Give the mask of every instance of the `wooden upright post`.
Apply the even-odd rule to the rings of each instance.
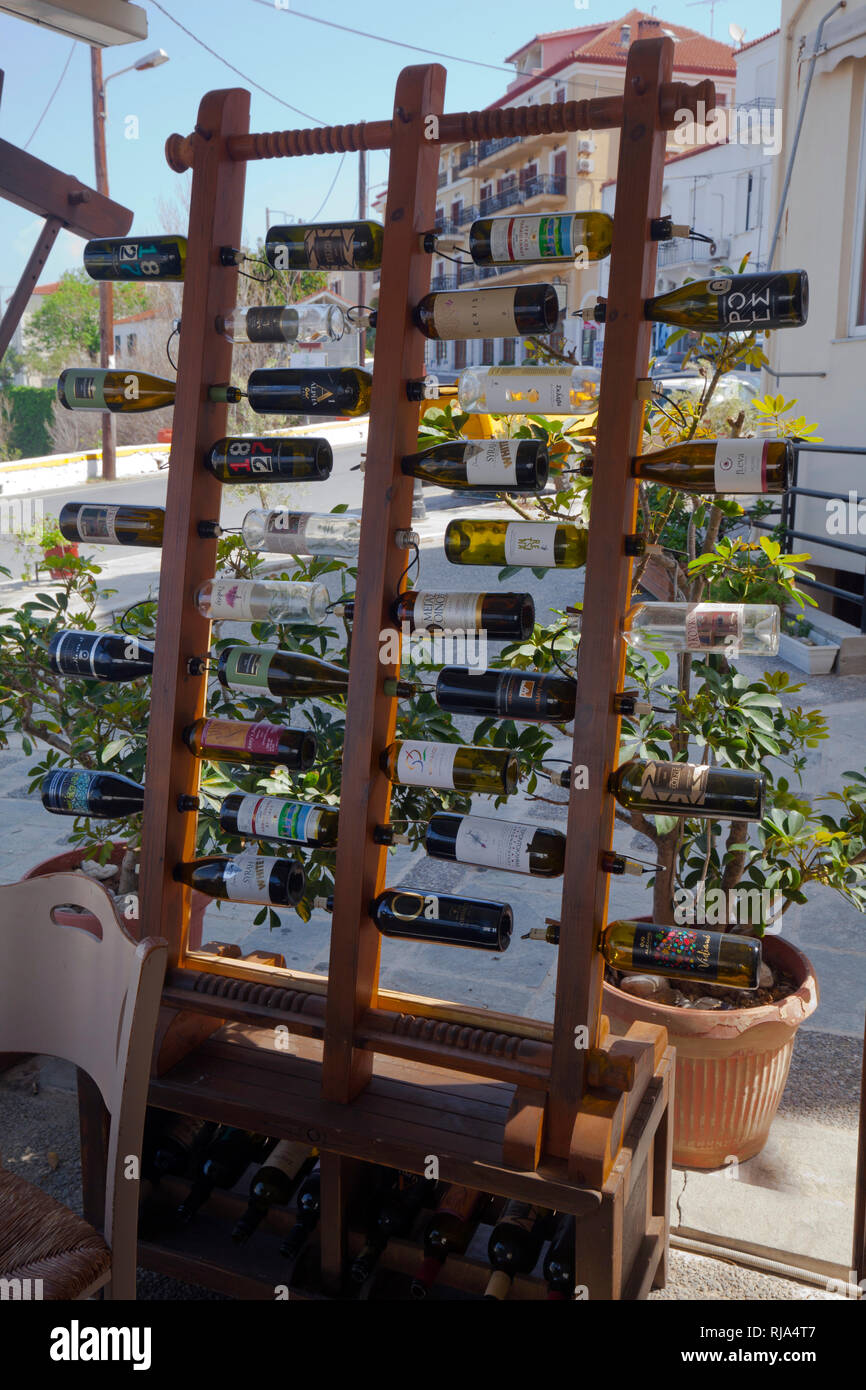
[[[632,565],[624,550],[624,537],[636,528],[637,486],[630,473],[630,458],[640,451],[643,405],[636,393],[636,383],[647,374],[651,326],[642,316],[643,301],[654,293],[656,246],[650,239],[650,218],[659,215],[666,139],[660,116],[660,87],[671,79],[673,44],[668,38],[638,42],[630,48],[626,73],[597,434],[572,761],[588,768],[587,788],[572,787],[569,804],[546,1151],[564,1159],[569,1155],[575,1122],[584,1095],[586,1046],[598,1046],[604,964],[597,944],[606,921],[609,879],[601,869],[601,855],[611,845],[615,804],[607,782],[618,761],[620,719],[613,711],[613,696],[622,688],[625,659],[620,623],[630,599]]]
[[[347,1102],[365,1085],[372,1068],[372,1054],[354,1048],[354,1033],[363,1010],[376,1006],[380,936],[369,916],[369,904],[384,885],[386,850],[373,842],[374,826],[387,821],[391,785],[378,767],[378,753],[394,738],[397,702],[385,694],[382,682],[397,669],[382,662],[381,630],[393,626],[386,613],[397,592],[408,556],[394,544],[395,530],[410,527],[413,481],[400,473],[399,460],[416,449],[419,407],[407,400],[406,381],[423,375],[424,337],[410,322],[411,309],[429,290],[431,257],[420,249],[419,236],[433,226],[439,147],[430,136],[444,100],[445,70],[439,65],[409,67],[401,73],[396,89],[377,332],[377,346],[369,429],[344,752],[322,1089],[329,1099]]]

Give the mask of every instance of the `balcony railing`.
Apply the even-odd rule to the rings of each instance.
[[[519,185],[516,181],[494,195],[481,199],[479,207],[479,216],[487,217],[523,201],[523,195]]]
[[[476,148],[473,144],[467,149],[463,151],[459,157],[457,168],[461,172],[467,168],[475,165],[478,158]]]
[[[494,139],[480,141],[477,150],[477,158],[479,163],[493,155],[513,145],[522,143],[522,136],[507,136]]]
[[[455,273],[453,274],[434,275],[431,279],[430,286],[432,291],[438,291],[453,290],[458,288],[462,277]]]
[[[566,196],[566,177],[562,175],[551,175],[536,175],[524,180],[521,190],[524,199],[547,195],[558,196]]]
[[[465,226],[478,219],[479,215],[478,207],[474,205],[470,205],[462,208],[457,218],[451,220],[456,223],[456,230]]]
[[[437,188],[440,189],[446,185],[448,181],[448,170],[440,170],[438,174]]]
[[[693,241],[686,238],[668,240],[660,245],[658,251],[657,266],[670,266],[695,262],[705,262],[717,260],[727,254],[728,245],[727,241],[718,241],[715,253],[711,254],[709,244],[701,242]]]

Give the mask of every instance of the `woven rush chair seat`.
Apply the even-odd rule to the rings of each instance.
[[[0,1278],[32,1281],[41,1280],[43,1299],[77,1299],[107,1276],[111,1266],[111,1252],[101,1236],[85,1221],[48,1194],[20,1177],[0,1168]]]

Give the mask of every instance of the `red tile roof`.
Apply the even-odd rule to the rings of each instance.
[[[114,326],[153,319],[157,318],[158,316],[155,310],[149,310],[137,313],[137,314],[114,318]]]
[[[674,70],[736,75],[732,46],[710,38],[695,30],[633,8],[620,18],[610,23],[540,35],[516,51],[507,61],[511,61],[537,40],[574,34],[575,45],[569,56],[544,70],[544,76],[549,76],[571,61],[625,66],[628,50],[620,41],[623,27],[629,25],[631,43],[640,37],[669,36],[675,37]],[[495,106],[514,97],[519,89],[513,89],[507,97],[491,104]],[[538,79],[539,75],[529,77],[528,85]]]
[[[766,39],[774,36],[780,33],[780,29],[777,28],[772,31],[741,46],[736,52],[742,52],[765,41]]]
[[[41,295],[55,293],[59,287],[60,282],[58,281],[36,286],[33,291],[33,295]]]
[[[536,43],[549,39],[585,35],[592,32],[601,32],[606,26],[604,22],[577,28],[551,31],[535,35],[532,39],[522,45],[503,61],[512,62],[518,56]]]

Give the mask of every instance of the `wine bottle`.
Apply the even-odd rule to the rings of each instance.
[[[162,547],[165,509],[161,507],[131,504],[104,505],[70,501],[61,508],[58,522],[59,528],[65,538],[73,542],[82,541],[105,545],[121,545],[141,547]]]
[[[204,460],[204,467],[224,484],[245,484],[252,480],[258,483],[274,481],[319,481],[330,477],[333,464],[333,450],[328,440],[321,438],[300,438],[261,437],[255,438],[230,437],[219,440],[209,448]]]
[[[428,338],[449,340],[522,336],[530,334],[549,334],[555,329],[559,318],[559,301],[554,287],[549,284],[528,284],[519,286],[473,289],[429,293],[422,298],[413,311],[413,321]]]
[[[365,1243],[350,1267],[350,1279],[357,1285],[365,1283],[372,1273],[391,1238],[408,1236],[418,1215],[423,1208],[432,1204],[437,1188],[435,1180],[408,1173],[391,1173],[387,1179],[386,1195],[376,1205],[367,1226]]]
[[[253,1175],[250,1183],[248,1206],[232,1230],[232,1240],[238,1244],[246,1242],[272,1207],[287,1204],[303,1179],[315,1166],[317,1151],[306,1144],[281,1139],[262,1165]]]
[[[147,1145],[143,1156],[142,1171],[155,1186],[163,1176],[180,1176],[185,1173],[196,1156],[200,1154],[217,1132],[218,1124],[211,1122],[202,1122],[199,1118],[180,1115],[166,1115],[152,1142]]]
[[[808,277],[804,270],[766,272],[729,276],[717,276],[710,279],[690,282],[662,295],[649,298],[644,305],[644,317],[649,320],[709,332],[725,332],[758,329],[763,331],[806,324],[808,312]],[[605,322],[605,305],[601,304],[593,311],[596,321]]]
[[[535,622],[535,605],[531,594],[523,593],[508,593],[442,592],[418,590],[405,590],[390,609],[394,621],[401,625],[407,623],[410,631],[442,631],[483,632],[489,640],[523,640],[532,633]]]
[[[321,1176],[318,1166],[305,1180],[298,1191],[296,1201],[298,1216],[294,1225],[279,1249],[284,1257],[293,1259],[297,1257],[318,1223],[321,1213]]]
[[[216,328],[231,342],[262,343],[300,343],[309,344],[340,340],[345,330],[345,319],[342,309],[336,304],[309,303],[300,305],[235,307],[228,315],[217,317]]]
[[[89,368],[66,368],[58,377],[57,392],[61,405],[72,410],[104,411],[125,413],[157,410],[174,405],[177,382],[138,371]]]
[[[316,270],[345,269],[360,271],[372,270],[381,267],[384,228],[381,224],[371,220],[330,224],[277,225],[267,230],[265,247],[266,257],[271,265],[280,270]]]
[[[258,839],[274,840],[327,849],[337,844],[338,808],[322,805],[316,805],[275,796],[261,796],[254,794],[231,793],[220,803],[219,824],[227,833]]]
[[[247,387],[247,395],[251,408],[259,414],[299,414],[334,417],[366,415],[369,410],[373,375],[357,367],[324,368],[281,368],[259,369],[250,374]]]
[[[516,790],[519,771],[519,761],[515,754],[508,751],[418,740],[397,740],[386,747],[380,754],[379,765],[391,782],[399,785],[418,786],[497,795],[509,795]]]
[[[78,676],[113,682],[131,681],[151,675],[153,666],[154,650],[151,644],[135,637],[109,633],[99,633],[62,628],[53,635],[48,650],[50,668],[61,675]]]
[[[244,542],[249,549],[256,552],[265,551],[295,555],[334,556],[356,560],[360,541],[361,517],[339,514],[319,514],[291,511],[285,508],[253,509],[244,516],[242,527]]]
[[[125,281],[183,281],[187,254],[187,238],[179,235],[167,234],[137,238],[104,238],[87,241],[83,253],[84,270],[95,280]]]
[[[514,670],[494,670],[478,671],[458,666],[444,666],[437,677],[435,696],[437,706],[450,713],[514,719],[531,722],[568,722],[574,718],[576,703],[576,680],[563,675]]]
[[[633,458],[631,474],[643,481],[657,483],[684,492],[703,495],[778,494],[786,492],[792,484],[795,450],[790,440],[751,439],[732,438],[716,440],[694,440]],[[580,471],[583,476],[593,476],[593,464],[591,458],[581,461]]]
[[[619,766],[610,778],[610,789],[618,801],[629,810],[653,814],[669,814],[708,818],[720,818],[749,821],[761,820],[763,813],[765,778],[759,774],[745,770],[680,762],[648,761],[633,759]]]
[[[603,930],[598,946],[608,965],[622,972],[646,972],[684,980],[697,979],[741,989],[753,989],[757,987],[762,955],[760,941],[690,926],[672,926],[636,921],[613,921]],[[560,938],[560,923],[550,923],[545,927],[531,929],[525,936],[557,945]]]
[[[449,522],[445,530],[444,545],[446,557],[453,564],[472,565],[577,568],[585,565],[587,550],[587,532],[569,523],[545,522],[517,522],[493,520],[459,520]]]
[[[209,1198],[214,1188],[231,1189],[243,1175],[250,1163],[263,1160],[274,1141],[262,1135],[230,1126],[221,1126],[207,1149],[189,1192],[178,1208],[178,1216],[184,1221],[189,1221]]]
[[[469,235],[469,251],[474,262],[479,265],[496,265],[527,262],[572,262],[580,253],[588,262],[606,258],[610,253],[614,221],[608,214],[597,211],[584,212],[481,219],[471,224]]]
[[[218,664],[218,679],[224,688],[270,694],[277,697],[303,697],[344,695],[348,685],[348,670],[334,664],[312,656],[275,649],[260,649],[235,645],[224,648],[220,653]]]
[[[311,732],[282,727],[263,721],[236,721],[203,717],[186,728],[182,735],[185,743],[194,756],[214,762],[225,762],[246,765],[271,767],[284,766],[290,770],[306,770],[313,765],[317,751],[317,738]]]
[[[54,770],[43,779],[41,786],[42,804],[47,811],[60,815],[83,816],[100,819],[116,819],[142,813],[144,798],[144,787],[124,776],[110,771],[97,771],[75,768]]]
[[[516,1274],[530,1274],[534,1268],[542,1249],[551,1214],[549,1210],[511,1198],[506,1203],[489,1239],[488,1258],[493,1271],[482,1297],[486,1300],[501,1300],[508,1297]]]
[[[440,812],[433,815],[427,826],[425,834],[425,850],[431,857],[553,878],[563,873],[566,836],[555,830],[522,822],[515,822],[478,816]]]
[[[512,910],[509,905],[481,900],[391,888],[380,894],[370,906],[370,915],[381,933],[386,936],[445,945],[503,952],[509,947],[513,924]]]
[[[424,1258],[410,1289],[412,1297],[418,1299],[426,1297],[449,1255],[464,1253],[476,1228],[485,1198],[480,1192],[452,1184],[446,1190],[425,1230],[423,1243]]]
[[[210,897],[241,902],[293,906],[299,902],[305,890],[306,876],[302,863],[294,860],[245,854],[240,856],[212,855],[178,863],[173,872],[174,879],[187,885]]]
[[[495,487],[497,491],[520,493],[539,493],[544,490],[549,476],[549,458],[546,445],[537,440],[466,440],[458,439],[429,447],[416,454],[404,457],[401,463],[402,472],[426,482],[457,490]]]
[[[316,582],[265,580],[242,580],[234,578],[215,577],[201,585],[195,594],[195,603],[201,613],[211,620],[230,620],[246,622],[269,621],[276,623],[299,621],[319,624],[326,616],[330,601],[328,590],[323,584]]]
[[[594,413],[597,407],[599,373],[597,369],[578,365],[573,367],[565,366],[482,367],[468,368],[461,372],[457,386],[457,397],[461,410],[471,414],[482,414],[580,416]]]
[[[635,921],[614,921],[607,926],[603,934],[602,948],[605,959],[610,966],[623,972],[642,971],[682,979],[696,978],[742,989],[753,989],[757,987],[762,955],[760,942],[755,939],[692,927],[662,925]]]
[[[768,656],[778,652],[780,617],[778,606],[764,604],[704,603],[700,604],[653,602],[633,605],[625,615],[623,636],[628,645],[640,651],[650,651],[723,653],[731,657],[753,653]]]
[[[558,1220],[551,1243],[546,1253],[543,1265],[543,1276],[548,1286],[548,1300],[573,1300],[575,1285],[576,1242],[576,1221],[574,1215],[563,1215]]]

